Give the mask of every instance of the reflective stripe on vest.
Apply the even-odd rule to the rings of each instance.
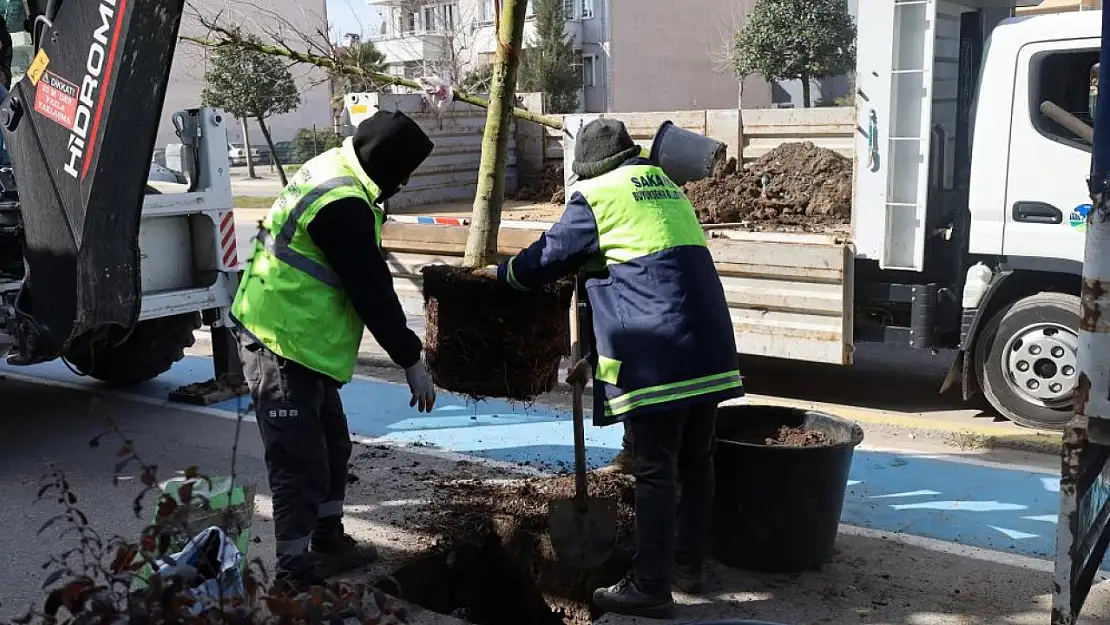
[[[256,237],[265,250],[280,260],[324,283],[337,289],[342,289],[342,285],[337,274],[329,267],[301,254],[290,246],[295,234],[299,220],[312,204],[328,193],[340,188],[359,184],[356,179],[349,177],[338,177],[323,182],[299,200],[289,212],[280,231],[275,239],[264,226],[260,226]],[[380,227],[375,233],[380,240]]]
[[[620,417],[634,410],[653,405],[677,401],[697,396],[719,392],[734,388],[743,388],[742,379],[738,370],[677,382],[639,389],[605,400],[605,415],[612,417]]]

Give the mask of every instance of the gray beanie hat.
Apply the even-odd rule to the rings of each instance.
[[[631,138],[623,122],[607,118],[599,118],[585,125],[578,134],[574,154],[573,173],[583,179],[593,178],[609,172],[617,168],[625,161],[640,154],[640,148]]]

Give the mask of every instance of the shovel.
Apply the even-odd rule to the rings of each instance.
[[[574,498],[552,501],[549,506],[548,524],[553,550],[559,561],[580,569],[596,568],[606,562],[611,556],[615,548],[617,519],[615,501],[589,498],[587,487],[583,402],[586,368],[583,360],[580,334],[578,289],[576,284],[572,304],[570,323],[572,367],[567,379],[572,387],[572,396],[575,454],[575,478],[576,490]]]

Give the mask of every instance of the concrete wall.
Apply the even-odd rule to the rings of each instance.
[[[742,27],[756,0],[729,2],[718,0],[684,0],[679,7],[671,2],[645,2],[641,0],[611,0],[611,105],[610,110],[616,112],[729,108],[737,108],[739,86],[728,65],[726,49],[732,34]],[[741,107],[746,108],[767,108],[771,102],[770,86],[761,78],[750,78],[745,83]]]
[[[200,105],[204,81],[204,50],[193,44],[181,41],[172,68],[156,148],[164,148],[166,144],[178,142],[170,117],[175,111]],[[313,126],[330,127],[329,88],[322,70],[294,67],[292,71],[301,90],[302,103],[298,111],[267,120],[275,141],[290,140],[298,129]],[[196,11],[208,16],[221,10],[247,28],[258,31],[264,23],[272,27],[277,21],[244,0],[189,0],[181,29],[183,35],[205,36],[205,32],[193,17]],[[310,33],[327,20],[325,0],[269,0],[265,9],[281,16]],[[250,128],[251,144],[264,146],[264,140],[256,122]],[[230,142],[237,143],[243,140],[237,123],[228,126]]]
[[[487,113],[485,109],[457,102],[439,116],[426,106],[422,97],[416,94],[357,94],[357,104],[366,108],[352,111],[352,124],[380,110],[401,111],[415,120],[434,142],[435,146],[431,155],[412,176],[404,191],[389,201],[389,208],[393,210],[406,207],[473,199],[476,190],[483,135]],[[516,141],[509,141],[509,162],[506,180],[506,191],[513,192],[517,187],[517,154]],[[514,121],[511,132],[516,132],[516,125]]]

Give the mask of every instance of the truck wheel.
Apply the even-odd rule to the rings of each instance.
[[[195,343],[194,331],[201,326],[200,315],[195,312],[181,315],[143,321],[139,323],[132,333],[122,344],[114,345],[109,342],[92,345],[87,344],[75,345],[66,355],[66,359],[80,372],[102,381],[121,385],[141,383],[152,379],[164,373],[184,357],[184,350]]]
[[[976,358],[981,386],[988,401],[1001,415],[1022,426],[1062,431],[1073,415],[1073,397],[1078,375],[1077,355],[1080,299],[1074,295],[1045,292],[1023,298],[994,316],[985,328],[976,350]]]

